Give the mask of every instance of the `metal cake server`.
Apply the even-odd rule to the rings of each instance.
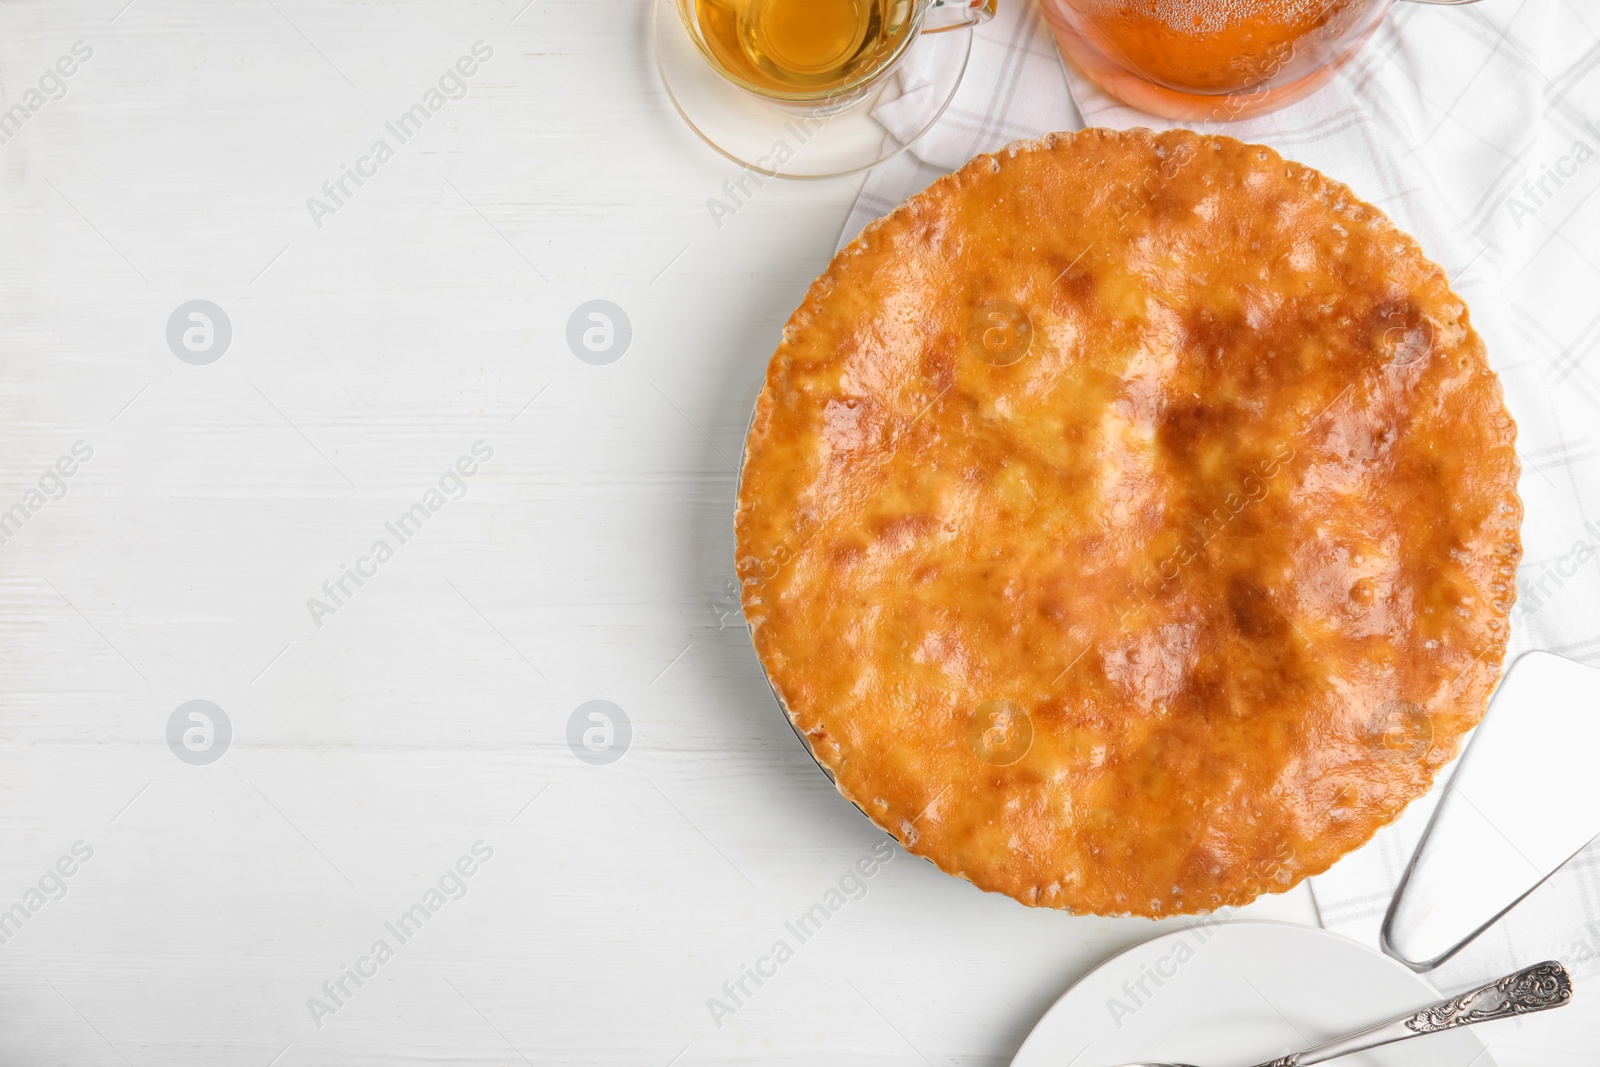
[[[1449,959],[1526,897],[1600,833],[1600,785],[1593,767],[1594,753],[1600,750],[1600,671],[1547,652],[1529,652],[1512,663],[1444,793],[1392,900],[1380,935],[1383,951],[1417,971],[1428,971]]]
[[[1529,967],[1471,991],[1450,998],[1394,1020],[1264,1063],[1257,1067],[1306,1067],[1375,1047],[1429,1034],[1560,1007],[1570,1002],[1572,991],[1570,976],[1560,963],[1550,961]],[[1187,1064],[1143,1062],[1122,1067],[1193,1067]]]

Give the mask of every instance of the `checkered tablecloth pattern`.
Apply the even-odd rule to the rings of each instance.
[[[1592,358],[1600,339],[1600,62],[1600,10],[1588,0],[1497,0],[1468,8],[1398,4],[1361,55],[1319,93],[1279,113],[1205,129],[1268,145],[1347,184],[1417,237],[1469,304],[1520,429],[1525,548],[1509,658],[1537,648],[1600,665],[1600,376]],[[1061,62],[1039,10],[1029,0],[1003,0],[1000,16],[977,32],[967,77],[945,117],[913,150],[870,171],[840,239],[846,243],[870,220],[967,159],[1015,140],[1086,125],[1166,127],[1171,124],[1118,104]],[[1458,987],[1540,959],[1562,958],[1578,976],[1600,973],[1600,846],[1590,846],[1492,931],[1434,975],[1442,987]],[[1312,884],[1325,926],[1375,944],[1382,915],[1435,802],[1434,796],[1414,804],[1401,820]]]

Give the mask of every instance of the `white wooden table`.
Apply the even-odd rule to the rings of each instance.
[[[5,0],[0,28],[0,127],[0,648],[0,1064],[386,1064],[1007,1063],[1033,1021],[1077,975],[1161,924],[1071,918],[982,894],[899,851],[804,945],[785,931],[883,838],[821,776],[774,708],[730,596],[734,462],[760,375],[784,319],[828,257],[856,189],[849,181],[770,184],[719,226],[706,203],[737,171],[682,127],[657,86],[642,0],[444,3]],[[597,698],[624,709],[632,738],[621,760],[592,766],[568,747],[568,718]],[[624,309],[632,337],[619,361],[594,366],[568,347],[568,318],[596,298]],[[781,938],[799,947],[726,1018],[708,1008]],[[1245,913],[1316,921],[1304,890]],[[196,699],[220,707],[233,736],[184,712],[169,746],[169,719]],[[193,299],[219,307],[205,319],[168,320]]]

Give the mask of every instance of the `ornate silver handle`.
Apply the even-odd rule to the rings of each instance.
[[[1570,976],[1559,962],[1547,961],[1522,970],[1474,990],[1448,999],[1404,1017],[1264,1064],[1259,1067],[1305,1067],[1374,1047],[1426,1034],[1459,1028],[1490,1020],[1512,1017],[1563,1006],[1570,1002],[1572,991]]]

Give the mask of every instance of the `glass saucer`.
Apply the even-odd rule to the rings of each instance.
[[[677,0],[654,0],[652,33],[657,64],[666,92],[682,118],[708,145],[737,164],[764,175],[804,180],[835,177],[872,166],[903,152],[940,118],[955,95],[970,56],[972,37],[967,29],[922,34],[909,45],[899,67],[868,93],[841,106],[781,104],[764,99],[729,82],[713,68],[691,40],[677,10]],[[871,114],[881,104],[898,112],[895,124],[903,133],[898,136]]]

